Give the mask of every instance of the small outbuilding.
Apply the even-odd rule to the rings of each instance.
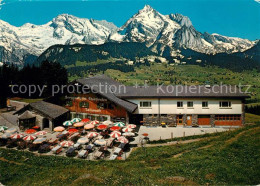
[[[22,114],[19,116],[18,115],[18,120],[19,128],[21,129],[25,129],[30,128],[34,126],[35,126],[36,120],[36,115],[31,112],[28,110],[26,111]]]
[[[48,128],[51,130],[55,127],[60,125],[66,120],[69,118],[69,110],[63,107],[44,101],[40,101],[32,103],[31,103],[14,113],[20,115],[18,116],[19,126],[25,126],[23,125],[30,126],[25,128],[29,128],[36,125],[40,127],[41,129]]]

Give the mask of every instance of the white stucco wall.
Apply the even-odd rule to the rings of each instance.
[[[160,114],[242,114],[242,104],[241,100],[233,100],[213,99],[160,99]],[[158,114],[159,112],[159,104],[158,99],[129,99],[127,100],[137,104],[138,108],[135,112],[135,114]],[[231,101],[232,105],[231,108],[220,108],[219,105],[219,101]],[[140,101],[149,101],[153,102],[151,108],[140,108]],[[202,101],[208,101],[208,108],[202,108]],[[177,102],[179,101],[183,101],[183,108],[177,108]],[[187,102],[189,101],[193,101],[193,108],[188,108],[187,106]]]

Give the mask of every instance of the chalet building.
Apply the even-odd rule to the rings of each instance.
[[[61,125],[65,120],[69,119],[69,110],[61,106],[44,101],[40,101],[32,103],[31,103],[14,113],[19,115],[18,118],[18,125],[20,129],[25,129],[30,128],[34,126],[39,126],[40,128],[41,129],[48,128],[51,130],[55,127]]]
[[[169,126],[239,126],[244,124],[245,115],[244,110],[244,99],[250,97],[245,94],[240,92],[237,87],[225,86],[161,86],[137,87],[125,86],[114,80],[104,75],[98,75],[93,77],[85,78],[74,81],[75,86],[84,86],[91,87],[88,92],[68,94],[66,97],[66,103],[65,107],[70,111],[71,118],[75,117],[103,120],[122,121],[128,123],[141,124],[149,126],[158,126],[164,123]]]

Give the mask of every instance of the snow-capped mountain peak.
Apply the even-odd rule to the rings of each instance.
[[[140,10],[132,17],[119,29],[118,33],[113,34],[109,38],[110,41],[116,41],[143,42],[154,51],[155,51],[161,54],[163,53],[166,46],[171,48],[173,52],[180,48],[189,48],[196,51],[204,53],[217,53],[224,52],[231,53],[245,50],[250,48],[254,46],[255,42],[244,39],[228,37],[215,34],[201,33],[195,29],[189,17],[183,15],[178,13],[174,14],[166,15],[161,14],[150,6],[146,5],[143,9]]]
[[[22,61],[24,55],[28,53],[34,55],[38,56],[45,50],[49,47],[56,44],[73,44],[77,43],[88,44],[103,44],[107,39],[110,34],[117,31],[118,29],[115,25],[104,20],[100,21],[92,19],[79,18],[68,14],[61,14],[54,18],[49,22],[45,24],[41,25],[36,25],[29,23],[24,24],[20,27],[16,27],[9,24],[5,22],[0,20],[0,46],[4,47],[4,49],[15,55]],[[6,62],[9,59],[1,57],[0,61]]]

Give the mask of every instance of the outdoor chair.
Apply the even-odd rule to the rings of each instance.
[[[7,146],[5,147],[9,148],[13,148],[17,146],[17,140],[15,139],[9,139],[7,142]]]
[[[51,149],[51,144],[50,143],[47,143],[43,144],[39,147],[38,152],[41,153],[46,153],[50,151]]]
[[[19,150],[27,148],[26,147],[26,142],[24,141],[18,141],[17,144],[17,149]]]

